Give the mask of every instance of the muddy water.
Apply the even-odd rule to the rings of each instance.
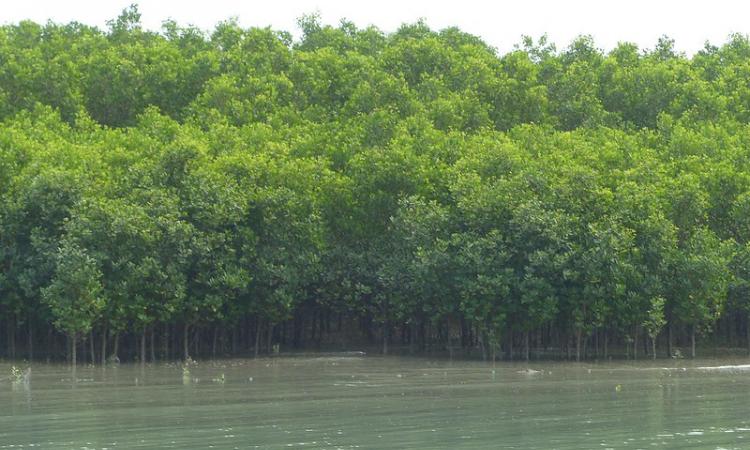
[[[185,371],[178,364],[130,365],[78,368],[75,381],[66,366],[34,364],[29,379],[10,380],[11,365],[0,362],[0,448],[100,449],[135,448],[506,448],[530,449],[631,448],[750,448],[750,367],[747,360],[668,361],[635,363],[573,364],[560,363],[508,364],[368,356],[313,355],[270,359],[201,362]]]

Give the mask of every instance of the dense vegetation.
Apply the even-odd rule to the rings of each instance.
[[[524,39],[516,51],[501,55],[477,38],[452,28],[436,32],[419,22],[389,34],[344,22],[338,27],[322,26],[315,16],[301,19],[302,39],[294,42],[288,33],[221,22],[210,35],[167,21],[160,33],[142,30],[136,7],[130,7],[104,31],[84,25],[22,22],[0,28],[0,319],[4,329],[0,341],[7,357],[60,356],[85,347],[88,359],[186,357],[190,354],[243,354],[322,345],[397,345],[415,350],[470,349],[485,356],[528,357],[536,351],[576,358],[604,356],[613,345],[630,353],[673,354],[673,342],[694,350],[696,338],[715,345],[745,345],[750,335],[750,40],[737,34],[721,47],[709,46],[691,57],[676,53],[666,37],[647,51],[625,42],[606,54],[583,36],[560,52],[543,40]]]

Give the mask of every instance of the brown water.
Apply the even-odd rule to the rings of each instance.
[[[478,448],[559,449],[652,448],[750,448],[750,367],[735,366],[749,361],[670,361],[634,363],[578,364],[559,363],[503,364],[390,357],[311,356],[201,362],[187,373],[177,364],[125,365],[105,368],[78,368],[76,382],[66,366],[35,364],[29,382],[0,381],[0,448],[98,449],[145,448]],[[10,364],[0,363],[0,380],[11,373]],[[732,367],[705,369],[721,365],[736,365]],[[541,372],[526,372],[527,367]]]

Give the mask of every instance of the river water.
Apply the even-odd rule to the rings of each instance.
[[[34,364],[28,380],[10,379],[11,365],[0,364],[0,448],[98,449],[147,448],[395,448],[515,448],[519,449],[694,448],[729,449],[750,447],[750,367],[747,360],[660,361],[650,362],[491,364],[483,362],[371,356],[311,355],[268,359],[201,362],[185,371],[179,364],[123,365],[116,367],[78,367],[75,383],[67,366]]]

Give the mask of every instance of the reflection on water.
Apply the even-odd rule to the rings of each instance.
[[[35,364],[28,379],[2,378],[11,372],[10,364],[0,364],[0,448],[268,448],[291,447],[320,448],[600,448],[750,448],[750,366],[744,361],[675,362],[686,365],[665,367],[663,362],[588,364],[536,363],[531,365],[470,362],[350,355],[344,357],[323,355],[268,359],[200,362],[185,368],[180,364],[133,365],[103,368],[78,368],[75,381],[65,366]]]

